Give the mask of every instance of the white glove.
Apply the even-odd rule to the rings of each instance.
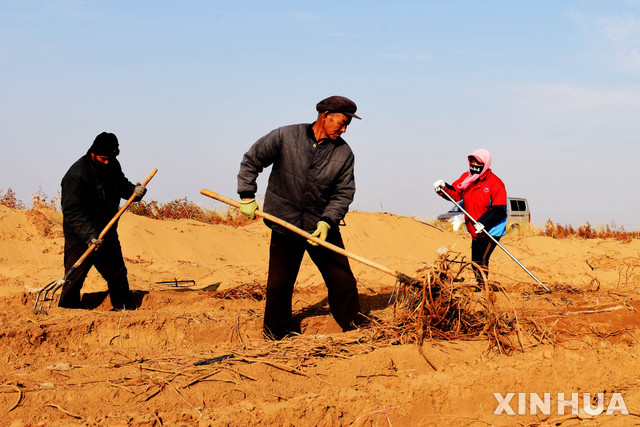
[[[103,241],[101,240],[103,239],[91,238],[89,242],[89,245],[94,244],[95,246],[95,250],[98,250]]]
[[[136,184],[134,191],[138,199],[142,199],[142,197],[146,194],[147,190],[145,186],[138,184],[137,186]]]
[[[476,234],[480,234],[486,228],[481,223],[477,222],[474,226],[476,233]]]
[[[435,191],[438,192],[442,191],[446,184],[445,183],[442,179],[440,179],[433,183]]]

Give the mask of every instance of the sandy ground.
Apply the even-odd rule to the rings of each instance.
[[[342,334],[329,314],[323,281],[312,263],[305,256],[294,296],[295,313],[302,326],[302,335],[274,343],[261,339],[263,303],[260,291],[266,283],[269,231],[260,221],[239,229],[190,221],[156,221],[126,213],[118,227],[132,286],[141,305],[136,311],[112,312],[103,279],[92,270],[85,284],[83,301],[87,310],[67,310],[45,305],[40,313],[33,310],[37,290],[63,276],[61,214],[53,211],[18,212],[0,205],[0,425],[21,426],[282,425],[310,426],[519,425],[638,425],[640,421],[640,315],[640,239],[626,243],[610,240],[557,240],[536,236],[506,236],[501,242],[540,279],[554,290],[552,294],[537,293],[532,279],[498,248],[492,259],[492,278],[507,290],[497,295],[498,306],[540,326],[544,334],[508,356],[494,350],[486,337],[396,345],[374,339],[366,328]],[[343,234],[348,251],[410,276],[428,266],[445,250],[469,254],[469,236],[441,230],[409,218],[380,213],[353,212],[347,216]],[[394,283],[393,276],[353,261],[363,309],[371,316],[393,318],[393,308],[388,304]],[[551,405],[532,414],[531,403],[549,393]],[[588,392],[595,399],[602,392],[601,412],[596,400],[584,410],[583,399]],[[561,392],[568,401],[575,392],[579,411],[561,404]],[[175,280],[193,282],[173,284],[156,283]]]

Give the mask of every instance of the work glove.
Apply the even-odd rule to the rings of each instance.
[[[474,224],[474,227],[477,235],[478,235],[485,230],[485,226],[478,222]]]
[[[98,249],[103,242],[102,239],[98,239],[94,237],[90,239],[88,243],[89,245],[94,244],[95,244],[95,250],[99,250]]]
[[[323,221],[319,221],[317,224],[317,228],[311,236],[316,237],[324,241],[326,241],[330,226],[327,222]],[[307,240],[308,243],[313,246],[318,246],[318,244],[310,240]]]
[[[146,187],[138,183],[135,187],[134,190],[135,195],[136,193],[136,198],[137,200],[141,200],[146,193],[147,191]]]
[[[244,201],[241,202],[240,211],[244,216],[251,220],[255,219],[255,212],[258,208],[258,205],[255,199],[255,198],[252,199]]]
[[[433,183],[436,193],[437,192],[441,192],[444,188],[446,184],[445,183],[442,179],[440,179]]]

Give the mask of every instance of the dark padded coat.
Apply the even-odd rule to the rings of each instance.
[[[263,210],[292,224],[308,232],[314,232],[320,219],[329,223],[332,228],[336,227],[345,216],[354,197],[355,191],[354,164],[355,160],[352,150],[341,137],[334,140],[326,140],[318,147],[310,124],[297,124],[277,128],[257,141],[244,155],[238,176],[238,194],[243,198],[254,198],[257,190],[256,179],[261,171],[272,164],[272,169],[266,191]]]
[[[120,199],[127,199],[133,194],[135,187],[123,174],[120,164],[116,159],[112,159],[107,168],[96,168],[93,163],[88,153],[72,165],[62,179],[61,201],[63,216],[63,230],[66,244],[88,243],[91,238],[97,237],[103,229],[119,210]],[[117,237],[117,224],[114,225],[104,238]]]

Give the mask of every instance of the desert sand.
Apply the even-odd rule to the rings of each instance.
[[[485,336],[451,340],[426,339],[421,346],[414,342],[392,345],[387,341],[376,342],[368,328],[342,333],[329,314],[323,280],[306,256],[294,292],[294,307],[303,334],[277,342],[264,341],[261,336],[263,304],[260,291],[266,283],[269,231],[260,220],[241,228],[188,221],[159,221],[125,213],[118,226],[131,286],[136,292],[140,308],[130,311],[112,311],[103,279],[93,270],[84,285],[83,310],[67,310],[45,304],[42,311],[33,310],[37,290],[63,276],[61,213],[52,210],[18,211],[0,205],[0,341],[1,347],[0,424],[14,426],[178,426],[275,425],[290,426],[385,426],[638,425],[640,421],[640,302],[640,241],[554,239],[538,236],[508,235],[500,242],[554,292],[542,294],[531,277],[498,248],[491,259],[491,278],[505,289],[497,294],[498,307],[540,326],[541,336],[523,338],[522,347],[508,354],[496,350]],[[442,230],[410,218],[384,213],[350,212],[342,231],[348,251],[411,276],[432,265],[444,252],[470,253],[469,235]],[[373,317],[392,318],[394,277],[352,260],[364,312]],[[579,410],[558,410],[558,393],[578,394]],[[601,414],[583,410],[584,394],[604,396]],[[551,395],[550,410],[533,414],[529,406],[534,396]]]

